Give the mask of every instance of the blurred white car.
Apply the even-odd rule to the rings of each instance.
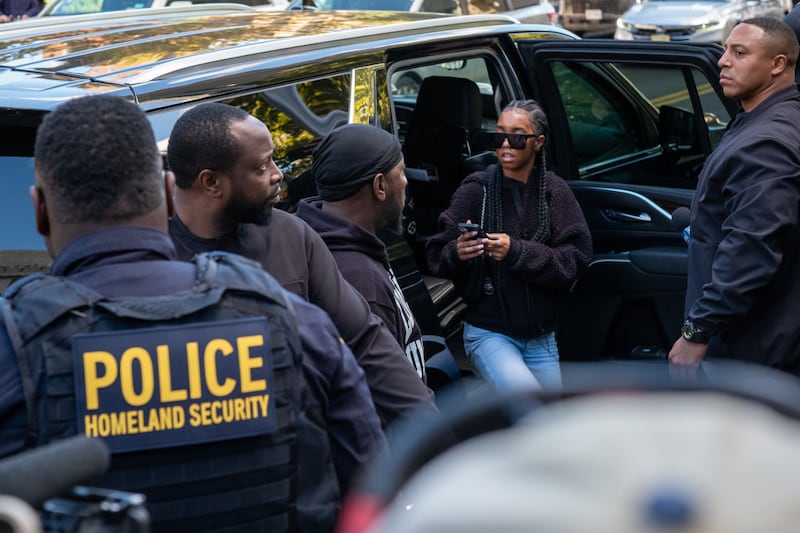
[[[645,0],[632,6],[618,19],[614,38],[624,40],[692,41],[697,42],[723,42],[735,25],[742,20],[753,17],[770,17],[781,19],[785,16],[784,0]]]

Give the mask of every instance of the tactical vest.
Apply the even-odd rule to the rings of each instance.
[[[326,530],[333,528],[339,500],[327,434],[304,416],[302,358],[293,313],[280,285],[252,261],[218,252],[196,256],[196,281],[192,290],[177,295],[108,299],[82,284],[51,276],[34,276],[8,288],[5,320],[17,354],[29,419],[29,447],[76,434],[81,420],[86,434],[98,433],[109,443],[123,441],[124,452],[112,449],[111,471],[91,485],[145,493],[155,531],[196,531],[214,529],[251,531]],[[267,357],[242,359],[241,350],[233,355],[199,349],[182,385],[169,384],[169,364],[178,365],[171,352],[168,359],[139,346],[116,359],[103,350],[88,352],[96,357],[98,370],[83,361],[95,375],[91,381],[83,375],[87,393],[76,382],[76,373],[87,372],[76,367],[75,339],[125,335],[126,329],[143,339],[149,336],[200,335],[224,322],[227,331],[262,318],[266,317]],[[81,407],[100,404],[116,378],[131,401],[125,410],[98,415],[79,412]],[[268,394],[242,399],[221,397],[201,402],[202,378],[220,394],[239,387],[268,387]],[[262,432],[262,419],[269,432],[232,438],[203,432],[227,431],[236,424],[249,424],[251,431]],[[149,410],[140,404],[149,396],[184,396],[185,403],[168,403]],[[271,383],[253,378],[266,365],[271,366]],[[190,439],[172,447],[162,442],[177,435]],[[220,374],[220,363],[232,368],[236,379]],[[184,435],[189,431],[201,431],[200,437]],[[148,450],[135,447],[149,439]],[[231,362],[231,357],[239,357],[238,365]]]

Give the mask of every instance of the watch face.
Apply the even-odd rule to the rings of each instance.
[[[681,331],[683,338],[688,341],[693,342],[700,343],[704,343],[708,342],[708,334],[701,329],[696,327],[694,323],[688,320],[683,324]]]

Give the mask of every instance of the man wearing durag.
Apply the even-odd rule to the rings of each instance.
[[[401,217],[405,199],[406,180],[401,146],[393,135],[377,127],[359,124],[349,124],[333,130],[314,151],[312,169],[319,196],[301,201],[296,214],[319,233],[332,253],[344,277],[364,296],[373,312],[381,318],[403,348],[409,360],[421,378],[425,379],[425,361],[420,329],[405,299],[389,262],[384,242],[376,235],[383,232],[399,234],[401,230]]]

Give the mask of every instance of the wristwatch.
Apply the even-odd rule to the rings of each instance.
[[[702,344],[708,344],[710,337],[710,333],[697,326],[691,319],[687,319],[683,324],[681,331],[683,338],[687,341]]]

